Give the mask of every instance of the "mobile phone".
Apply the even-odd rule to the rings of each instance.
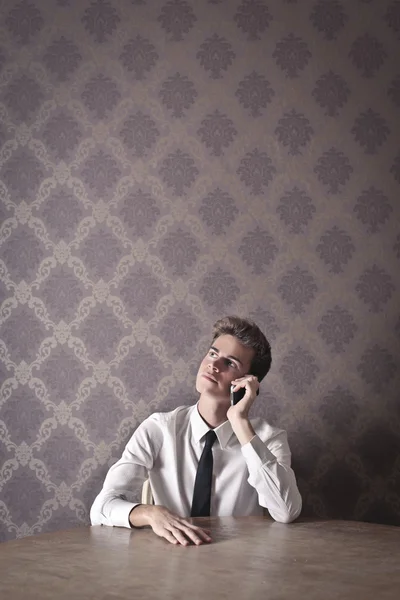
[[[244,396],[246,392],[246,388],[241,388],[236,391],[232,391],[234,386],[231,386],[230,397],[231,405],[236,405]],[[256,395],[259,395],[259,389],[257,389]]]
[[[231,386],[230,398],[231,404],[232,405],[234,405],[238,403],[244,396],[246,391],[245,388],[241,388],[236,391],[232,391],[234,386]]]

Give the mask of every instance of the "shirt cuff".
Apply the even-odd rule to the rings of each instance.
[[[267,463],[271,462],[276,461],[276,457],[269,451],[267,447],[256,434],[248,443],[244,444],[241,448],[242,453],[249,467],[249,468],[256,469],[260,468]]]
[[[129,516],[131,511],[138,503],[132,503],[128,501],[124,500],[120,498],[115,498],[112,503],[112,507],[110,516],[110,520],[113,526],[131,528],[129,520]]]

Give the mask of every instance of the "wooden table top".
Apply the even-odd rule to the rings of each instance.
[[[193,519],[211,530],[214,541],[209,545],[184,547],[171,545],[156,536],[150,529],[134,530],[98,526],[80,528],[29,537],[0,544],[0,597],[8,600],[135,599],[193,599],[212,600],[222,598],[258,599],[357,600],[398,600],[400,596],[400,528],[349,521],[299,521],[288,525],[277,523],[262,517]]]

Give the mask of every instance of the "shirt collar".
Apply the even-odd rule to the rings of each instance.
[[[198,403],[193,408],[191,413],[190,420],[193,441],[198,444],[203,437],[210,429],[210,428],[201,417],[198,410]],[[225,448],[233,432],[231,424],[228,419],[226,421],[214,429],[218,439],[221,448]]]

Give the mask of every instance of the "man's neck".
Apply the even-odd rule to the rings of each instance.
[[[213,429],[217,427],[223,423],[227,420],[227,411],[226,407],[220,405],[212,398],[201,395],[199,400],[198,407],[198,411],[200,415],[209,427]]]

